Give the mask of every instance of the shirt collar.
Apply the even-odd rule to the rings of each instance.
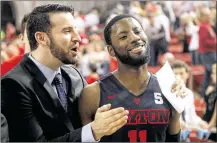
[[[61,70],[59,67],[57,71],[56,69],[56,71],[48,67],[43,64],[42,64],[32,57],[31,53],[30,52],[29,57],[36,65],[43,74],[50,84],[52,84],[54,78],[57,74],[61,74]],[[62,83],[62,78],[60,79],[61,81]]]

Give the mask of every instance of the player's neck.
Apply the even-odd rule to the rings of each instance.
[[[118,66],[117,72],[121,74],[121,75],[126,74],[127,76],[131,75],[130,76],[136,77],[145,76],[143,75],[148,73],[147,68],[147,64],[143,65],[139,67],[135,67],[124,64],[119,63]]]
[[[143,93],[145,88],[147,87],[150,75],[147,70],[147,65],[145,65],[137,69],[130,68],[126,68],[120,67],[114,72],[114,76],[119,80],[119,82],[131,92],[135,95],[141,95],[141,93]]]
[[[129,80],[131,84],[134,83],[137,85],[143,84],[146,80],[148,76],[147,65],[144,65],[136,69],[137,68],[132,68],[127,66],[119,65],[119,66],[116,72],[114,72],[114,74],[117,78],[123,82],[129,82]]]

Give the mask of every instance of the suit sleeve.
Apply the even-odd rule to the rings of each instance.
[[[3,78],[1,81],[2,86],[1,84],[2,104],[1,102],[2,113],[5,115],[8,122],[9,128],[10,141],[23,141],[40,142],[45,141],[66,142],[80,142],[81,140],[81,128],[78,129],[61,136],[56,138],[50,139],[52,138],[47,138],[44,134],[41,126],[37,120],[37,119],[33,113],[33,110],[37,110],[38,109],[33,109],[35,103],[33,98],[29,92],[31,90],[28,90],[18,82],[13,79],[9,78]]]

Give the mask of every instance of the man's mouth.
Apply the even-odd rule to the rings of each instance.
[[[70,50],[73,50],[71,51],[78,52],[78,48],[76,47],[75,47]]]
[[[133,51],[137,52],[135,51],[141,51],[144,47],[146,45],[143,44],[141,45],[135,46],[135,47],[129,50],[130,51],[135,52]]]

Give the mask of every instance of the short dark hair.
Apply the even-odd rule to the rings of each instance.
[[[189,73],[190,72],[190,68],[189,67],[185,62],[178,60],[174,61],[174,62],[171,66],[172,69],[179,68],[185,68],[186,72]]]
[[[27,21],[29,17],[29,13],[27,14],[25,14],[21,22],[21,34],[24,34],[24,32],[26,28]]]
[[[33,10],[30,14],[27,23],[27,33],[29,42],[31,49],[31,50],[35,50],[37,47],[37,42],[35,38],[35,33],[38,31],[43,32],[50,33],[51,27],[50,19],[49,17],[49,13],[65,12],[69,12],[73,14],[72,15],[74,14],[74,9],[70,6],[58,4],[45,4],[47,5],[42,5],[35,8]]]
[[[124,18],[133,18],[137,20],[140,24],[141,25],[140,21],[138,19],[131,15],[127,14],[120,14],[122,15],[118,15],[111,19],[107,25],[105,26],[104,31],[104,38],[107,45],[112,45],[111,38],[111,32],[112,30],[111,29],[114,24],[118,21]]]

